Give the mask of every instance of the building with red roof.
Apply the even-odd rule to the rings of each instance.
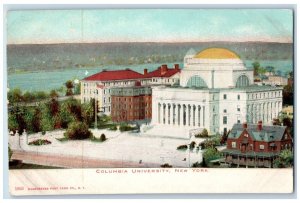
[[[148,73],[147,69],[144,70],[144,74],[147,78],[151,78],[151,84],[156,85],[162,85],[160,84],[169,85],[174,85],[179,84],[180,75],[180,71],[179,64],[174,64],[174,67],[172,68],[168,68],[166,64],[162,65],[155,70],[151,72]]]
[[[100,72],[93,75],[87,77],[81,80],[81,99],[82,103],[88,102],[92,99],[96,99],[98,102],[99,110],[108,115],[112,114],[111,113],[111,88],[120,87],[131,87],[135,85],[138,80],[142,86],[157,85],[170,85],[179,84],[179,77],[180,69],[178,64],[174,64],[174,68],[168,68],[166,64],[153,71],[149,73],[147,69],[144,69],[144,74],[139,73],[130,69],[120,70],[104,70]]]
[[[233,165],[241,166],[254,167],[273,167],[273,163],[275,159],[277,159],[279,155],[282,150],[287,149],[292,150],[292,138],[290,132],[286,126],[268,125],[263,125],[261,120],[256,124],[246,124],[248,123],[240,124],[238,123],[234,125],[228,136],[227,141],[227,148],[222,151],[224,155],[226,163]]]

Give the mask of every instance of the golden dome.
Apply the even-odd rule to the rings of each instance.
[[[194,56],[194,58],[207,59],[240,59],[240,58],[237,54],[233,52],[228,49],[222,48],[209,48],[200,52]]]

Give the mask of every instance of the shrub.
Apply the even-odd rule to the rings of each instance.
[[[201,133],[200,133],[194,136],[197,138],[207,138],[208,137],[208,133],[207,129],[204,128]]]
[[[186,145],[181,145],[177,147],[177,150],[187,150],[188,148],[188,146]]]
[[[67,130],[64,135],[66,137],[72,140],[80,140],[87,139],[92,137],[92,134],[90,130],[89,132],[88,125],[82,122],[76,121],[71,123],[70,123]]]
[[[287,149],[281,151],[278,158],[274,160],[273,164],[275,168],[284,168],[291,167],[293,164],[293,154],[291,150]]]
[[[196,162],[192,164],[192,167],[195,168],[202,167],[202,163],[200,162]]]
[[[35,140],[31,142],[29,142],[29,145],[36,145],[34,146],[46,145],[51,144],[51,141],[44,139],[38,139],[36,140]]]
[[[106,140],[107,139],[105,135],[106,134],[101,134],[100,139],[102,142]]]
[[[119,129],[120,129],[121,132],[128,131],[130,131],[134,129],[134,128],[128,125],[122,124]]]
[[[172,165],[170,165],[167,163],[164,164],[160,166],[163,168],[172,168]]]
[[[46,131],[42,131],[42,135],[45,135],[46,133]]]
[[[190,148],[192,151],[195,147],[196,144],[193,140],[190,144]]]
[[[217,159],[221,157],[221,152],[219,152],[216,148],[212,147],[208,147],[210,148],[207,148],[203,154],[203,159],[204,157],[205,161],[209,162],[209,161]]]
[[[108,139],[106,137],[104,134],[101,134],[100,138],[96,138],[95,136],[92,136],[91,141],[96,142],[103,142]]]
[[[117,126],[115,125],[113,125],[109,127],[109,130],[116,131],[117,130]]]

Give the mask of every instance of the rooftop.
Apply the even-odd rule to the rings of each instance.
[[[205,59],[240,59],[240,58],[237,54],[232,51],[228,49],[222,48],[207,48],[209,49],[205,49],[194,56],[194,58]]]
[[[141,79],[146,77],[144,75],[134,71],[130,69],[126,69],[124,70],[117,70],[103,71],[90,76],[83,79],[83,80],[88,81],[105,81],[118,80],[122,80]]]
[[[146,74],[145,76],[146,78],[159,77],[170,77],[174,75],[179,72],[180,72],[179,66],[176,70],[176,68],[168,68],[165,64],[165,67],[163,64],[162,66],[153,71]]]
[[[267,142],[278,141],[282,140],[282,138],[286,129],[286,126],[268,125],[262,125],[262,129],[260,130],[258,129],[258,125],[256,124],[247,124],[247,128],[246,129],[249,134],[254,140],[259,141],[263,141]],[[228,138],[235,138],[237,139],[245,129],[243,126],[243,124],[234,124],[234,125],[231,131],[228,136]]]

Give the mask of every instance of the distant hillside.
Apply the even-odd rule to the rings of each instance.
[[[236,43],[230,42],[191,42],[187,43],[105,43],[83,44],[56,44],[34,45],[7,45],[7,60],[9,73],[27,71],[45,70],[54,69],[63,69],[79,67],[88,67],[108,65],[125,65],[151,63],[165,63],[182,62],[187,51],[192,48],[198,51],[211,47],[217,47],[228,48],[235,52],[244,60],[291,60],[293,57],[293,44],[287,43],[242,42]]]

